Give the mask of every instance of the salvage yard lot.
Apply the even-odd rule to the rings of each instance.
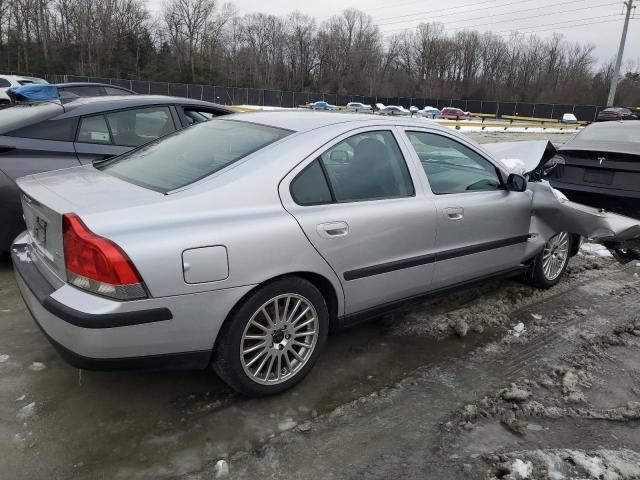
[[[52,349],[23,306],[6,259],[0,269],[0,479],[76,478],[81,479],[216,479],[216,462],[225,458],[232,478],[504,478],[515,470],[560,478],[596,478],[607,473],[613,478],[639,478],[640,420],[640,267],[633,263],[623,268],[611,259],[585,252],[574,258],[566,279],[556,288],[542,292],[515,280],[494,282],[441,298],[414,302],[378,321],[333,336],[315,369],[299,387],[273,398],[245,399],[232,392],[210,372],[83,372],[67,366]],[[561,145],[571,134],[541,135],[506,133],[477,133],[474,138],[482,142],[545,138]]]

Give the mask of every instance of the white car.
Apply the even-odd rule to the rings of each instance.
[[[33,83],[44,84],[48,83],[47,81],[39,78],[33,77],[20,76],[12,75],[0,75],[0,103],[9,103],[10,99],[6,92],[9,88],[22,86]]]
[[[434,118],[439,115],[441,113],[439,109],[431,106],[425,106],[425,107],[417,112],[419,116],[421,116],[429,118]]]
[[[412,115],[410,111],[401,106],[385,106],[384,108],[380,109],[379,114],[382,115],[390,115],[403,116],[407,116]]]
[[[577,118],[574,114],[570,113],[564,113],[562,117],[561,123],[568,124],[574,124],[578,123],[578,119]]]
[[[366,112],[368,113],[372,111],[372,109],[371,105],[361,103],[357,102],[349,102],[346,107],[347,111],[354,112]]]

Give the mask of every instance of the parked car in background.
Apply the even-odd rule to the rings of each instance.
[[[557,153],[564,165],[560,165],[550,173],[549,179],[552,185],[560,190],[570,199],[593,206],[640,218],[640,122],[632,121],[595,123],[588,126],[561,147]]]
[[[388,106],[384,106],[377,112],[381,115],[396,116],[407,116],[412,115],[410,111],[401,106],[395,106],[392,105]]]
[[[7,251],[11,241],[24,228],[16,179],[22,176],[40,172],[76,166],[122,154],[138,146],[192,124],[206,121],[211,114],[215,116],[233,113],[228,108],[216,104],[184,98],[140,95],[130,95],[125,97],[98,97],[78,99],[64,104],[59,101],[21,104],[0,110],[0,226],[0,253]]]
[[[420,109],[418,107],[411,105],[409,108],[409,113],[410,111],[411,115],[414,115],[418,113]]]
[[[84,82],[78,82],[76,83],[62,83],[54,85],[57,87],[61,99],[72,99],[80,97],[116,96],[136,95],[136,92],[126,88],[108,84]]]
[[[458,108],[446,107],[441,110],[440,115],[442,118],[449,119],[457,120],[462,119],[466,119],[470,118],[470,112],[466,112]]]
[[[605,121],[628,120],[637,120],[638,118],[630,109],[618,107],[609,107],[597,113],[596,121],[600,122]]]
[[[562,115],[561,123],[566,124],[574,124],[578,123],[578,119],[577,118],[574,114],[570,113],[566,113]]]
[[[18,237],[11,248],[18,286],[30,312],[53,345],[69,363],[83,369],[168,368],[212,368],[233,388],[247,395],[276,394],[299,382],[315,365],[330,330],[375,317],[406,300],[496,278],[521,275],[538,288],[549,288],[559,282],[577,248],[579,235],[618,238],[639,227],[638,221],[561,201],[547,182],[528,181],[465,136],[432,123],[404,118],[293,111],[244,113],[196,125],[105,162],[18,179],[28,231]],[[519,142],[515,149],[531,158],[549,149],[547,142]],[[530,179],[548,158],[537,156]]]
[[[372,109],[371,105],[361,103],[357,102],[349,102],[346,107],[347,111],[354,112],[364,112],[369,113],[373,110]]]
[[[7,104],[11,101],[9,97],[6,92],[9,88],[14,87],[18,87],[30,84],[37,83],[41,83],[45,84],[49,82],[40,78],[23,76],[11,75],[0,75],[0,104],[4,103]]]
[[[441,112],[440,110],[434,107],[430,106],[425,106],[425,107],[417,112],[419,116],[421,116],[429,118],[434,118],[442,113]]]
[[[317,101],[315,102],[310,104],[309,107],[313,110],[327,110],[325,111],[334,110],[338,110],[338,107],[334,105],[328,103],[324,101]]]

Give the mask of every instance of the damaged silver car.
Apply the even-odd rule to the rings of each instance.
[[[300,381],[313,366],[331,330],[371,318],[410,298],[438,293],[494,278],[519,275],[541,289],[558,283],[582,236],[619,243],[640,234],[638,221],[571,203],[541,179],[554,152],[548,141],[483,147],[454,131],[420,120],[299,111],[246,113],[195,125],[115,158],[91,165],[29,176],[18,180],[28,231],[16,238],[11,251],[18,283],[28,308],[46,336],[68,362],[84,369],[204,368],[210,365],[232,388],[249,395],[280,393]]]

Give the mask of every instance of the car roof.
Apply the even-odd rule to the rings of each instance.
[[[296,132],[304,132],[328,126],[342,124],[352,124],[354,128],[385,124],[392,125],[398,124],[409,125],[439,129],[445,129],[435,123],[426,121],[422,119],[417,119],[361,114],[356,113],[328,112],[320,112],[298,109],[271,111],[240,113],[224,118],[234,120],[243,121],[290,130]]]
[[[72,116],[88,114],[111,110],[132,108],[143,106],[180,104],[183,105],[190,105],[215,108],[225,110],[232,114],[233,111],[222,105],[209,102],[181,97],[174,97],[158,95],[130,95],[116,96],[88,97],[81,97],[64,104],[65,111]]]
[[[8,80],[17,81],[23,80],[38,81],[44,80],[36,77],[14,75],[0,75],[0,78],[3,78]]]

